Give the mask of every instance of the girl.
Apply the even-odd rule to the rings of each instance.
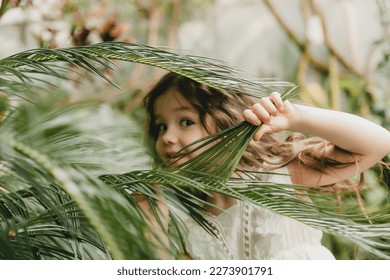
[[[238,166],[243,169],[268,171],[273,170],[288,173],[289,176],[270,176],[267,180],[282,183],[289,183],[312,186],[328,186],[345,180],[363,172],[381,160],[390,150],[390,133],[385,129],[365,119],[350,114],[295,104],[282,100],[280,94],[275,92],[270,95],[255,102],[248,96],[214,89],[174,73],[168,73],[155,86],[144,99],[148,115],[148,131],[155,143],[155,149],[159,159],[167,164],[177,165],[202,152],[204,148],[183,157],[187,151],[178,152],[187,145],[203,137],[225,129],[244,120],[256,126],[262,125],[246,150]],[[334,259],[333,255],[321,244],[322,233],[299,222],[250,203],[239,201],[233,198],[216,193],[206,199],[212,206],[205,206],[207,219],[218,229],[215,236],[209,234],[191,219],[186,220],[189,231],[187,245],[192,258],[199,259]],[[274,134],[281,131],[290,131],[318,136],[308,139],[294,135],[286,140],[280,141]]]

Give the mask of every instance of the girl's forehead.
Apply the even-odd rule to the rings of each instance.
[[[174,88],[170,88],[158,97],[157,100],[163,97],[167,98],[165,99],[170,99],[175,101],[179,103],[189,103],[189,101],[185,98],[181,92]]]
[[[159,112],[170,111],[174,110],[175,111],[185,110],[196,111],[194,107],[181,93],[174,89],[169,89],[161,95],[160,96],[156,98],[154,105],[154,111],[157,116]]]

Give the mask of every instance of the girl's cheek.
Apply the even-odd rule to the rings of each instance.
[[[161,160],[161,153],[160,140],[159,142],[157,138],[155,146],[155,151],[157,154],[160,160]]]

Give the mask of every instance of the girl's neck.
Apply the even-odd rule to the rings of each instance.
[[[223,212],[223,210],[225,210],[233,206],[237,203],[236,199],[219,193],[212,193],[212,196],[209,196],[207,200],[208,204],[209,203],[213,205],[206,205],[205,208],[206,211],[215,216],[217,216]]]

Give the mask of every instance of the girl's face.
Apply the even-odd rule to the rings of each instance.
[[[157,98],[154,104],[155,124],[158,130],[158,134],[155,147],[158,155],[163,162],[167,162],[169,165],[176,166],[187,161],[189,159],[194,157],[207,148],[203,148],[178,160],[181,155],[186,153],[195,148],[195,145],[190,147],[189,150],[184,150],[177,154],[185,146],[209,134],[206,129],[202,124],[200,120],[199,113],[194,108],[189,101],[185,99],[182,95],[174,90],[169,90]],[[210,116],[206,115],[206,122],[210,131],[216,131],[215,126],[211,120]]]

